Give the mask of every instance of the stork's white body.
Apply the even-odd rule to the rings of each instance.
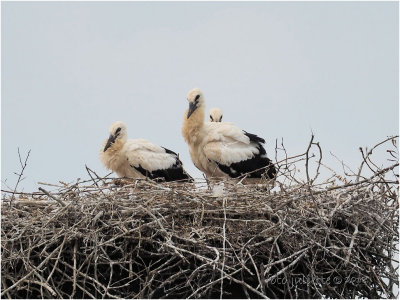
[[[166,153],[165,149],[144,139],[128,139],[120,148],[110,152],[101,152],[101,159],[107,168],[113,170],[121,177],[145,178],[146,177],[133,167],[139,168],[139,166],[148,171],[151,172],[162,169],[168,169],[174,165],[176,161],[176,157],[172,154]]]
[[[189,149],[193,163],[209,177],[231,177],[219,169],[218,164],[229,166],[233,163],[236,163],[250,159],[260,152],[256,144],[251,142],[249,138],[236,126],[233,123],[207,122],[202,127],[197,134],[197,142],[189,144]]]
[[[269,165],[270,161],[267,157],[264,149],[262,145],[263,139],[242,130],[232,123],[228,122],[204,122],[205,108],[204,100],[201,91],[197,88],[188,93],[190,108],[185,112],[182,130],[183,136],[188,145],[192,160],[196,167],[205,173],[207,177],[237,177],[247,172],[251,172]],[[251,176],[261,178],[260,172]]]
[[[145,139],[127,139],[126,128],[121,122],[116,122],[110,130],[110,138],[104,142],[104,146],[100,153],[100,159],[107,168],[117,173],[120,177],[143,178],[149,177],[153,179],[164,176],[167,181],[174,180],[188,179],[189,177],[183,169],[182,164],[175,153],[167,149],[154,144]],[[115,137],[113,136],[118,128],[122,128]],[[112,143],[109,142],[112,138]]]

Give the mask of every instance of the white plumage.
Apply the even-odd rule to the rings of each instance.
[[[204,138],[202,144],[205,156],[209,159],[224,165],[229,165],[252,158],[255,155],[259,153],[258,145],[250,140],[244,133],[244,132],[232,123],[224,123],[215,125],[215,122],[204,124],[204,131],[208,133]]]
[[[121,151],[121,154],[126,156],[131,166],[138,167],[140,166],[147,171],[151,172],[162,169],[167,169],[173,166],[176,162],[177,157],[169,153],[166,153],[165,149],[157,145],[153,144],[147,140],[143,139],[129,139],[125,144]]]
[[[107,168],[115,172],[121,177],[143,178],[148,177],[152,179],[160,178],[167,181],[180,180],[187,180],[191,177],[185,172],[177,154],[172,151],[154,144],[144,139],[127,139],[127,130],[125,125],[121,122],[115,122],[110,128],[110,136],[105,142],[100,154],[100,159]]]
[[[256,135],[245,132],[232,123],[228,122],[204,122],[205,102],[201,90],[196,88],[189,92],[187,98],[189,102],[189,108],[185,113],[182,131],[183,136],[188,145],[192,160],[198,169],[202,171],[209,177],[232,177],[236,178],[248,173],[248,178],[261,178],[267,169],[266,175],[270,178],[274,178],[276,171],[271,161],[267,158],[265,150],[263,146],[264,140]]]

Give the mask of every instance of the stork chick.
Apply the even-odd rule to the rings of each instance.
[[[220,108],[213,108],[209,110],[210,116],[210,122],[222,122],[222,116],[223,118],[222,112]]]
[[[187,181],[192,179],[183,168],[182,163],[176,153],[170,150],[152,143],[144,139],[127,139],[127,129],[124,123],[118,121],[111,125],[109,132],[109,138],[105,141],[100,153],[100,159],[107,168],[117,173],[121,177],[160,179],[167,181],[174,181],[178,180]]]
[[[265,173],[265,177],[271,179],[275,178],[276,170],[270,159],[267,156],[263,145],[265,141],[264,139],[255,135],[242,130],[232,123],[228,122],[204,122],[205,112],[205,102],[203,94],[200,89],[196,88],[188,92],[187,99],[189,103],[189,107],[185,112],[182,130],[182,134],[189,147],[189,150],[192,160],[196,167],[205,173],[207,177],[226,177],[235,178],[243,176],[246,174],[247,178],[261,178]]]

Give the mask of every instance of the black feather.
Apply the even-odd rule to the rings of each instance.
[[[178,157],[178,154],[169,149],[168,149],[164,147],[161,147],[167,152],[165,153],[176,155],[174,156]]]
[[[175,156],[175,162],[172,166],[167,169],[154,170],[151,172],[145,169],[140,165],[137,168],[133,165],[130,166],[138,171],[143,175],[153,180],[157,179],[169,182],[170,181],[185,181],[192,182],[193,178],[188,174],[186,172],[183,168],[182,163],[179,159],[178,155],[174,152],[168,149],[163,147],[165,149],[166,153],[171,154]]]
[[[176,164],[174,164],[174,165],[167,169],[163,169],[155,170],[151,172],[147,170],[145,170],[140,164],[138,167],[131,165],[132,168],[134,168],[142,174],[150,179],[155,180],[160,180],[169,182],[172,181],[185,181],[192,182],[193,178],[185,172],[185,171],[182,167],[182,165]]]
[[[262,138],[254,134],[249,133],[245,131],[244,130],[245,135],[249,137],[250,139],[250,141],[257,142],[255,143],[261,144],[265,143],[265,140]]]
[[[245,135],[249,137],[252,142],[256,143],[259,153],[253,157],[249,159],[228,165],[224,165],[216,162],[221,171],[229,175],[230,177],[235,178],[240,177],[248,173],[248,178],[261,178],[265,173],[269,179],[275,178],[276,174],[276,170],[270,159],[266,156],[266,152],[262,144],[262,143],[266,143],[264,139],[254,134],[249,133],[244,131]]]

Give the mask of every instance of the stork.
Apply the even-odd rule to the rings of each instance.
[[[145,139],[127,139],[127,128],[123,122],[118,121],[111,125],[109,132],[109,138],[105,141],[100,153],[100,159],[107,168],[117,173],[121,177],[143,178],[158,179],[169,181],[191,181],[192,179],[183,168],[182,162],[180,160],[178,154],[166,148],[154,144]]]
[[[222,122],[222,116],[223,118],[222,112],[220,108],[213,108],[208,112],[210,113],[209,118],[210,116],[210,122]]]
[[[185,140],[188,145],[190,154],[193,162],[197,168],[204,172],[207,177],[225,177],[236,178],[246,176],[246,178],[262,178],[273,179],[276,175],[276,170],[270,159],[267,157],[266,152],[263,146],[265,140],[257,135],[249,133],[239,128],[234,124],[229,122],[204,122],[205,112],[205,102],[203,94],[200,89],[196,88],[188,92],[187,97],[190,106],[185,112],[182,130],[182,134]]]

